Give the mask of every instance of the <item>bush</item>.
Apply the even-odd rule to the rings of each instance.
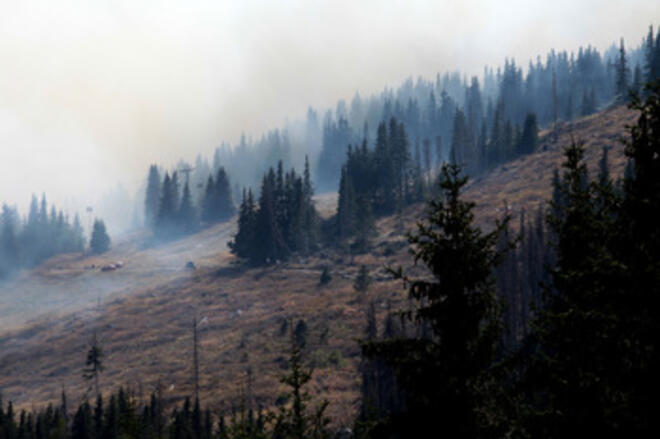
[[[328,266],[324,267],[320,277],[319,285],[327,285],[332,279],[332,275],[331,277],[330,273]]]

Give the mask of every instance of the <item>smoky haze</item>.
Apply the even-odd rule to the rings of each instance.
[[[3,2],[0,17],[0,137],[0,200],[18,205],[24,213],[31,193],[47,192],[50,201],[70,209],[96,203],[103,194],[116,189],[118,182],[131,197],[138,189],[151,162],[171,166],[180,158],[192,160],[197,153],[208,154],[224,139],[235,143],[242,132],[255,137],[289,119],[304,118],[307,107],[332,108],[339,98],[348,99],[357,91],[367,95],[411,76],[433,77],[437,71],[460,70],[468,74],[480,74],[484,65],[500,65],[507,55],[525,66],[528,60],[553,48],[573,50],[582,44],[604,49],[620,37],[636,46],[649,23],[660,23],[660,4],[656,1],[404,1],[342,1],[312,2],[303,0],[283,2],[199,2],[65,1]]]

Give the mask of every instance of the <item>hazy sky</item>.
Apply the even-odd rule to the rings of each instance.
[[[356,90],[367,95],[411,76],[433,77],[437,71],[458,69],[478,75],[485,65],[501,64],[505,56],[513,56],[525,66],[529,58],[552,48],[571,50],[588,43],[602,49],[621,36],[636,46],[650,24],[660,24],[660,1],[495,0],[378,1],[352,0],[310,1],[115,1],[11,1],[0,2],[0,199],[23,207],[30,193],[46,191],[50,199],[62,204],[67,193],[80,201],[121,181],[128,187],[136,186],[151,161],[170,165],[177,157],[194,157],[197,152],[208,152],[222,140],[235,141],[242,131],[256,135],[289,119],[303,118],[308,105],[333,108],[338,98],[350,99]]]

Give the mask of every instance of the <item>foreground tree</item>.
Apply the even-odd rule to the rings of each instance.
[[[630,138],[625,145],[625,153],[632,165],[632,171],[624,182],[624,197],[615,227],[619,231],[615,253],[627,269],[625,278],[621,280],[621,285],[625,288],[627,333],[631,338],[630,342],[622,340],[629,349],[627,377],[631,379],[630,408],[631,424],[641,436],[653,436],[658,434],[657,412],[649,401],[655,400],[660,390],[660,379],[657,373],[660,363],[660,251],[660,154],[660,79],[647,86],[647,96],[643,102],[634,98],[631,107],[640,112],[637,123],[630,128]],[[656,45],[660,43],[659,37]]]
[[[657,220],[660,215],[660,88],[654,86],[644,102],[633,100],[632,107],[640,111],[637,124],[630,128],[630,140],[626,142],[625,153],[631,161],[621,189],[617,190],[609,178],[607,155],[603,154],[598,178],[589,182],[583,147],[575,143],[565,150],[564,176],[555,183],[555,195],[548,217],[556,264],[550,271],[551,276],[528,339],[504,375],[511,410],[500,423],[499,436],[532,437],[656,437],[660,430],[655,419],[657,411],[653,402],[660,388],[657,372],[660,361],[658,345],[660,330],[660,226]]]
[[[622,366],[620,352],[616,347],[617,334],[624,330],[616,316],[615,305],[617,301],[616,280],[620,275],[620,270],[609,249],[613,231],[613,203],[599,203],[599,183],[589,181],[582,144],[574,143],[565,151],[564,176],[554,190],[560,194],[561,203],[553,202],[548,221],[553,238],[557,265],[550,270],[551,280],[544,293],[543,305],[532,325],[532,334],[528,343],[535,348],[525,370],[525,386],[533,396],[522,430],[534,437],[560,437],[565,434],[605,434],[613,432],[614,425],[622,421],[615,413],[609,412],[619,392],[615,383]]]
[[[421,437],[439,428],[449,437],[474,437],[478,428],[476,410],[480,402],[478,383],[493,361],[500,332],[499,307],[496,297],[493,270],[503,256],[495,248],[504,224],[498,224],[493,232],[485,233],[474,224],[473,203],[462,200],[460,194],[468,179],[460,176],[461,168],[453,164],[443,166],[440,179],[441,198],[430,201],[426,221],[417,224],[417,230],[408,236],[416,262],[421,261],[433,276],[432,280],[406,278],[400,268],[396,275],[402,278],[416,304],[415,310],[400,314],[414,323],[416,335],[380,341],[363,343],[363,353],[369,358],[383,360],[395,370],[398,383],[402,389],[405,408],[379,421],[369,434],[374,437]]]

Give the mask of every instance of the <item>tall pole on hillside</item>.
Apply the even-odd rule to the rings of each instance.
[[[185,174],[185,179],[186,183],[189,183],[189,176],[191,172],[195,169],[195,167],[191,167],[187,166],[189,167],[184,167],[179,169],[178,171],[183,174]]]

